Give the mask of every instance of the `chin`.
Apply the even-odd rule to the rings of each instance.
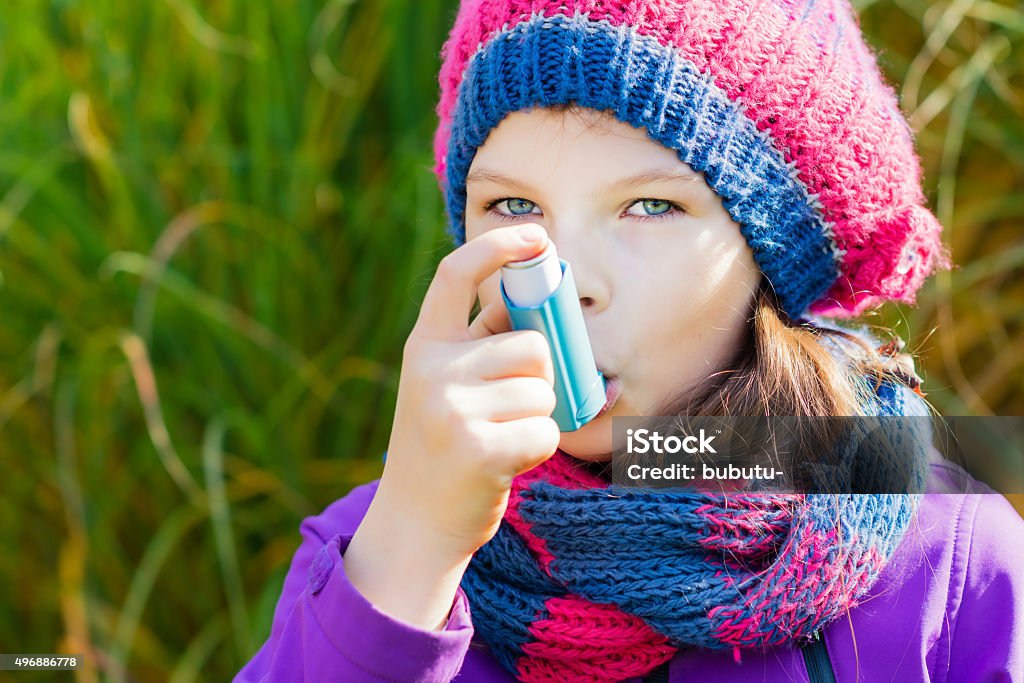
[[[612,435],[612,414],[610,412],[588,423],[576,431],[570,432],[562,432],[558,449],[580,460],[591,461],[607,461],[611,459],[613,442]]]

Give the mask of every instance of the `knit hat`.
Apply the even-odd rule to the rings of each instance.
[[[848,318],[889,299],[914,304],[916,291],[936,267],[950,268],[949,252],[940,241],[941,225],[925,205],[913,136],[892,88],[885,83],[848,0],[463,0],[442,56],[438,128],[435,137],[435,172],[445,194],[449,233],[458,247],[465,241],[466,177],[476,151],[507,114],[523,109],[569,103],[612,114],[620,121],[646,130],[650,138],[674,150],[718,194],[745,237],[785,312],[795,320],[805,313]]]

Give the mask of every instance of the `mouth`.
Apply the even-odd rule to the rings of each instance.
[[[616,376],[608,375],[601,371],[605,378],[606,396],[606,402],[599,412],[595,415],[594,420],[599,418],[612,409],[622,393],[621,383]]]

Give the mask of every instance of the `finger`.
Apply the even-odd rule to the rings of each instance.
[[[503,301],[491,303],[484,307],[470,325],[467,331],[471,339],[479,339],[510,331],[512,327],[508,312]]]
[[[460,362],[465,363],[464,367],[467,375],[485,380],[495,380],[512,377],[539,377],[553,387],[554,381],[553,361],[550,347],[545,337],[537,330],[520,330],[501,333],[481,340],[463,356]]]
[[[480,284],[507,262],[527,259],[541,252],[548,239],[542,227],[535,224],[522,224],[492,229],[452,251],[442,259],[427,292],[412,334],[447,341],[465,340],[467,331],[467,324]],[[524,238],[536,234],[540,237],[539,241],[529,241]]]
[[[550,458],[558,448],[561,436],[557,424],[551,417],[534,416],[505,422],[492,422],[485,425],[484,429],[492,431],[496,443],[506,444],[506,457],[512,459],[515,477],[535,467]]]
[[[555,409],[556,399],[552,386],[543,379],[535,377],[515,377],[491,381],[467,387],[467,397],[477,413],[474,417],[497,423],[537,416],[549,417]]]

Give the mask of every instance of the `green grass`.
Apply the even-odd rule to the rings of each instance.
[[[21,0],[5,6],[0,26],[0,460],[4,475],[0,520],[0,652],[90,652],[92,664],[77,681],[222,681],[231,678],[265,638],[302,518],[379,474],[393,411],[401,350],[437,261],[447,251],[441,197],[430,170],[438,53],[454,13],[452,0],[295,1],[165,0],[132,3]],[[917,308],[891,307],[870,321],[896,326],[922,354],[930,400],[950,414],[1024,414],[1022,320],[1024,125],[1022,38],[1024,15],[1009,2],[923,3],[862,2],[862,21],[917,121],[927,191],[962,269],[930,281]]]

